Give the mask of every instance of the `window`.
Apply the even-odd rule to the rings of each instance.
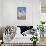
[[[42,0],[41,3],[41,11],[42,13],[46,13],[46,0]]]

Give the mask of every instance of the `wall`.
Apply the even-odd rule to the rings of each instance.
[[[29,25],[33,26],[31,25],[36,26],[37,25],[40,19],[40,0],[3,0],[1,1],[3,5],[1,6],[2,8],[1,12],[2,10],[1,14],[2,13],[1,15],[0,13],[0,17],[2,15],[2,17],[0,21],[2,20],[1,26],[2,24],[3,26],[10,25],[24,25],[22,26],[26,25],[30,26]],[[17,20],[17,7],[21,7],[24,6],[26,7],[26,20]]]
[[[2,0],[0,0],[0,27],[1,25],[3,20],[2,11]]]

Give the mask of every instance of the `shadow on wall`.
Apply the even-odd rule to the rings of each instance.
[[[0,27],[0,40],[3,40],[3,33],[5,28],[4,27]]]

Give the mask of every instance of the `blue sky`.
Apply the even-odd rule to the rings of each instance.
[[[17,12],[23,12],[21,13],[25,12],[26,14],[26,7],[18,7],[17,10]]]

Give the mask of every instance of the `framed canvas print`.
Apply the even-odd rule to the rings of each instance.
[[[17,19],[20,20],[26,20],[26,7],[17,7]]]

